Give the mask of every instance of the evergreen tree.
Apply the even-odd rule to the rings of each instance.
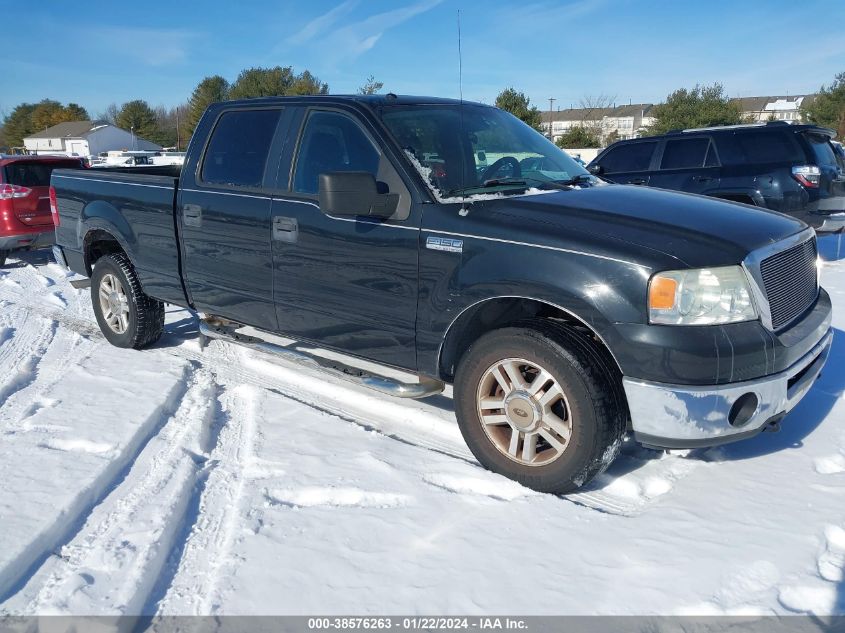
[[[654,106],[651,113],[657,121],[645,131],[650,135],[663,134],[674,129],[681,129],[738,124],[743,122],[742,112],[738,103],[729,99],[725,94],[722,84],[716,83],[711,86],[696,85],[692,90],[683,88],[670,93],[665,102]]]
[[[530,99],[520,92],[512,88],[507,88],[498,95],[495,102],[496,107],[509,112],[538,131],[542,132],[541,123],[542,116],[538,108],[530,105]]]
[[[817,96],[808,103],[802,110],[802,114],[805,120],[812,123],[837,130],[837,137],[840,141],[845,139],[845,72],[837,74],[833,82],[828,86],[822,86]]]
[[[116,125],[126,131],[130,131],[137,137],[154,142],[159,138],[156,114],[144,100],[134,100],[123,104],[116,117]]]
[[[597,148],[601,147],[601,142],[593,130],[579,125],[577,125],[570,128],[554,142],[560,147],[568,149]]]
[[[196,87],[190,97],[185,125],[185,138],[189,137],[193,132],[203,113],[210,104],[226,100],[229,93],[229,83],[221,76],[215,75],[204,78]]]

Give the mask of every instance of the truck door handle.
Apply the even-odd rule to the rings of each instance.
[[[183,215],[183,223],[188,226],[198,227],[201,226],[202,214],[202,207],[195,204],[184,204],[182,209]]]
[[[700,176],[694,176],[693,179],[698,182],[708,182],[714,180],[714,178],[710,176],[702,175],[698,175]]]
[[[273,217],[273,224],[272,228],[273,234],[273,239],[285,242],[292,243],[296,242],[298,238],[298,222],[296,218],[280,216]]]
[[[642,178],[636,178],[629,180],[627,184],[638,185],[642,185],[646,184],[646,180]]]

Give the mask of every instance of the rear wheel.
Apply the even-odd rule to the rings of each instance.
[[[460,362],[455,381],[455,405],[458,422],[469,448],[485,467],[542,492],[566,493],[575,491],[605,469],[618,454],[625,431],[625,408],[606,356],[592,341],[553,322],[538,321],[487,333],[471,346]]]
[[[123,252],[104,256],[97,260],[92,276],[91,291],[93,308],[102,333],[109,342],[118,347],[139,349],[158,340],[163,332],[164,322],[164,304],[159,301],[144,294],[137,276],[127,256]]]
[[[0,250],[0,266],[6,265],[5,264],[6,260],[10,252],[6,250]]]

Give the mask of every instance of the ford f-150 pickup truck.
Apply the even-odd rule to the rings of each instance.
[[[824,365],[831,343],[831,301],[818,282],[816,236],[803,222],[778,213],[700,196],[601,182],[529,126],[493,107],[448,99],[387,96],[323,96],[230,101],[210,106],[195,129],[182,171],[157,168],[112,172],[55,171],[52,178],[58,261],[90,279],[93,307],[104,336],[116,346],[140,348],[157,341],[164,328],[164,302],[197,310],[202,334],[290,356],[302,347],[273,344],[269,332],[342,354],[350,362],[317,361],[328,370],[399,397],[427,397],[452,383],[457,421],[467,443],[482,465],[538,490],[565,493],[581,487],[614,460],[626,435],[648,446],[667,448],[701,447],[738,440],[775,427],[808,390]],[[355,368],[356,358],[385,368],[382,372]],[[416,375],[401,380],[396,369]]]

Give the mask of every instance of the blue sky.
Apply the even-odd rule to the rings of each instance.
[[[615,95],[617,103],[659,101],[677,87],[721,81],[731,96],[811,93],[845,69],[845,3],[841,0],[698,0],[578,0],[567,2],[431,0],[238,1],[206,0],[202,2],[81,2],[0,0],[4,24],[17,26],[4,29],[4,85],[0,92],[0,111],[8,111],[18,103],[46,98],[77,102],[96,115],[110,103],[143,98],[155,106],[183,103],[202,77],[219,73],[231,81],[244,67],[281,65],[313,71],[336,93],[354,92],[370,74],[385,83],[385,91],[458,97],[457,10],[462,10],[464,98],[492,103],[501,88],[513,86],[527,94],[540,108],[548,108],[548,97],[556,97],[555,107],[568,107],[588,95]]]

